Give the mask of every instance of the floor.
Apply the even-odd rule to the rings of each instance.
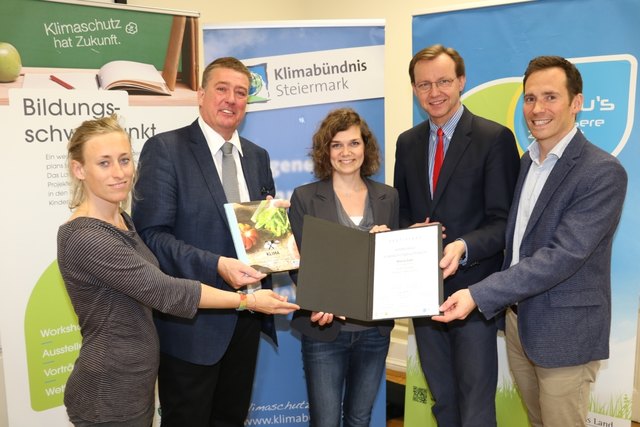
[[[390,370],[387,370],[387,381],[392,382],[396,384],[405,385],[405,380],[404,373]],[[387,420],[387,424],[386,427],[404,427],[404,422],[402,417],[398,415],[398,417]],[[631,422],[631,427],[640,427],[640,423]]]
[[[387,420],[387,422],[386,426],[389,427],[404,427],[404,422],[402,418],[400,417],[401,418],[396,418],[389,420]],[[640,423],[631,422],[631,427],[640,427]]]
[[[403,418],[395,418],[397,419],[388,420],[387,423],[387,427],[404,427],[404,423],[402,419]],[[640,427],[639,423],[632,422],[630,427]]]
[[[388,383],[393,384],[397,384],[402,387],[406,384],[405,376],[404,372],[399,372],[387,369],[387,379]],[[404,427],[404,424],[402,416],[398,416],[398,417],[387,420],[387,427]],[[390,396],[390,390],[388,385],[387,390],[387,396],[389,400]]]

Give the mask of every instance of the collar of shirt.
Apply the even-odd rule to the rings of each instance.
[[[452,135],[463,113],[464,109],[462,103],[453,115],[442,127],[444,135],[444,149],[445,155]],[[432,141],[437,141],[437,132],[438,126],[432,122],[431,118],[429,118],[430,133],[430,137]]]
[[[198,120],[199,125],[204,135],[211,153],[220,181],[222,183],[222,161],[223,155],[220,149],[225,142],[224,138],[207,125],[200,116]],[[241,201],[246,202],[251,200],[241,161],[242,157],[242,151],[239,136],[237,131],[235,131],[230,141],[236,148],[233,153],[233,156],[236,164],[237,176]]]
[[[211,152],[215,156],[219,151],[226,140],[218,133],[205,123],[201,116],[198,119],[198,123],[204,135]],[[234,145],[240,155],[243,156],[242,148],[237,130],[235,130],[229,142]]]
[[[574,126],[572,130],[559,141],[548,154],[547,158],[553,156],[556,160],[562,157],[565,150],[569,143],[577,133],[577,127]],[[538,142],[534,141],[529,145],[528,149],[530,156],[532,160],[536,165],[540,166],[540,147]]]

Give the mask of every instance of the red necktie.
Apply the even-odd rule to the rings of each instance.
[[[438,179],[441,168],[443,161],[444,156],[443,139],[443,133],[442,128],[438,128],[437,133],[437,142],[435,155],[434,159],[434,163],[432,179],[432,190],[435,195],[435,193]]]

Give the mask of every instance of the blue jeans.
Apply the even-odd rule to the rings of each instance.
[[[385,368],[385,363],[390,341],[389,336],[381,336],[377,328],[374,327],[366,330],[354,332],[340,332],[335,341],[331,342],[316,341],[304,335],[302,337],[302,351],[310,408],[310,427],[339,427],[342,418],[344,427],[369,427],[372,409]]]

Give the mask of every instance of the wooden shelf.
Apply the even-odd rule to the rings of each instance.
[[[386,380],[397,384],[406,385],[406,373],[404,372],[387,369],[386,372]]]
[[[177,82],[171,96],[155,95],[129,95],[129,105],[134,106],[198,106],[197,95],[197,91],[190,88],[187,83]],[[10,88],[22,88],[23,84],[24,74],[30,73],[47,74],[75,72],[97,73],[96,69],[76,69],[54,68],[23,67],[21,76],[15,82],[9,83],[0,83],[0,105],[9,105],[8,92]]]

